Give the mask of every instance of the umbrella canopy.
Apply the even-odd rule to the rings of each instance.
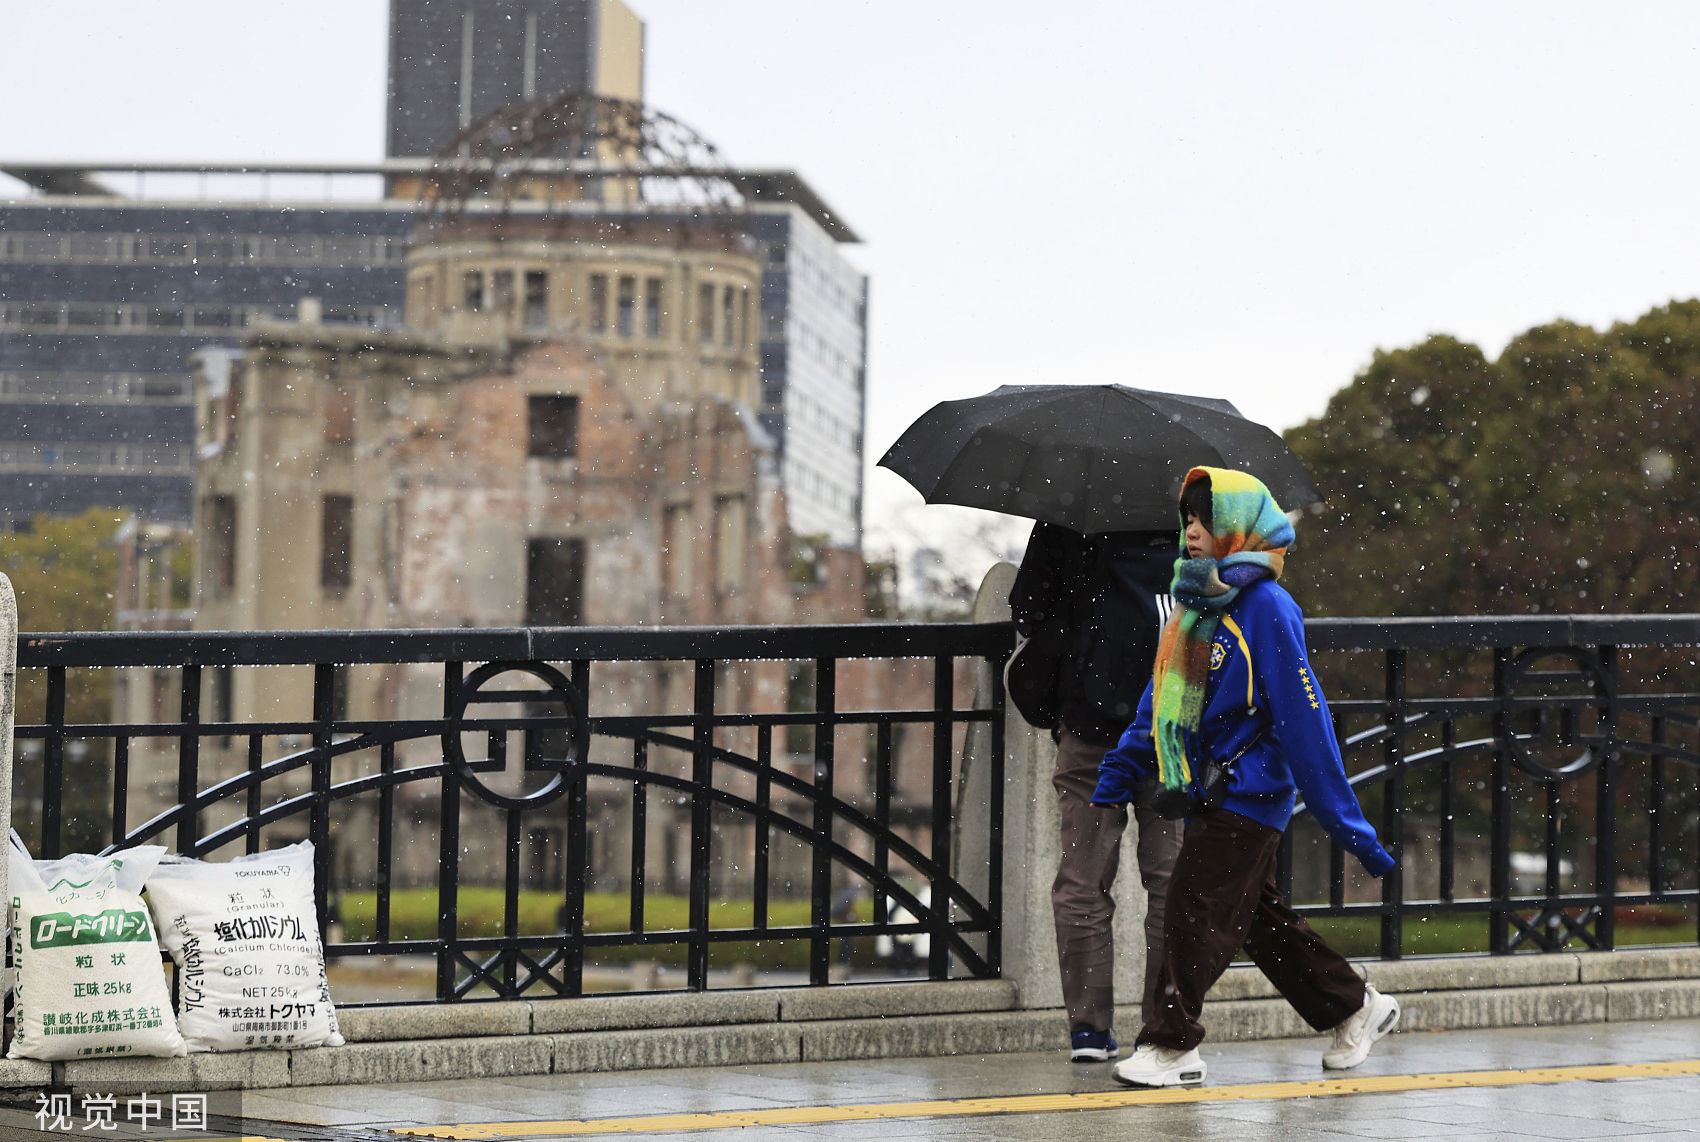
[[[981,508],[1059,524],[1083,533],[1176,528],[1180,483],[1190,468],[1200,465],[1246,470],[1262,479],[1283,509],[1294,510],[1321,500],[1305,468],[1272,430],[1245,418],[1228,401],[1105,385],[1004,386],[984,396],[939,403],[912,424],[878,462],[916,486],[928,503],[948,503]]]

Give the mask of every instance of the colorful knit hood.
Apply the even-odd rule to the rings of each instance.
[[[1294,540],[1294,529],[1263,483],[1246,472],[1197,466],[1187,473],[1182,491],[1199,481],[1207,481],[1211,496],[1215,559],[1186,559],[1184,533],[1181,539],[1182,557],[1176,561],[1171,593],[1178,604],[1163,630],[1153,671],[1153,734],[1161,780],[1166,788],[1182,789],[1192,784],[1194,768],[1186,746],[1198,731],[1205,702],[1212,646],[1222,614],[1245,587],[1264,579],[1279,579],[1283,569],[1285,552]]]

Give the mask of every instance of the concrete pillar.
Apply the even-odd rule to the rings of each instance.
[[[1016,985],[1019,1005],[1024,1008],[1061,1008],[1062,1002],[1050,892],[1060,853],[1059,816],[1051,781],[1056,751],[1050,732],[1030,726],[1010,702],[1006,707],[1005,728],[1002,976]],[[1115,989],[1118,1007],[1133,1007],[1131,1019],[1118,1019],[1118,1025],[1138,1026],[1137,1010],[1143,985],[1145,896],[1140,887],[1131,819],[1114,888]],[[958,867],[970,878],[987,863],[986,831],[975,824],[987,818],[990,733],[975,725],[967,736],[958,804]],[[977,594],[972,615],[973,622],[1010,621],[1009,597],[1017,568],[1001,562],[988,571]],[[989,686],[1004,684],[982,664],[976,690],[976,707],[990,705]],[[981,892],[985,885],[969,882]]]
[[[12,928],[9,864],[13,777],[16,661],[18,624],[15,597],[9,578],[0,573],[0,901],[4,902],[0,915],[4,920],[4,930],[9,940]],[[10,969],[6,969],[5,977],[0,984],[9,989],[13,982]],[[0,1049],[9,1046],[9,1035],[0,1041]]]

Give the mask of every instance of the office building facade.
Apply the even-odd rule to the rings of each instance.
[[[201,347],[234,346],[251,323],[291,315],[309,298],[324,324],[400,328],[406,252],[420,214],[416,195],[432,168],[427,156],[511,98],[553,89],[624,99],[641,96],[643,26],[619,0],[396,0],[392,8],[388,159],[365,166],[260,167],[207,164],[120,165],[0,162],[0,170],[37,192],[0,202],[0,525],[17,525],[39,512],[74,513],[95,505],[132,510],[146,520],[188,523],[192,498],[193,397],[190,356]],[[728,214],[761,262],[755,412],[775,443],[793,531],[855,548],[860,546],[867,282],[840,249],[857,236],[790,171],[727,171],[743,202]],[[274,202],[217,193],[223,184],[319,177],[370,183],[369,201]],[[688,223],[690,206],[602,201],[590,194],[536,209]],[[206,185],[206,197],[170,201],[114,192],[153,177],[187,175]]]
[[[74,514],[92,506],[127,507],[146,519],[183,523],[189,516],[194,424],[189,357],[200,346],[228,344],[256,319],[292,314],[302,296],[319,298],[330,320],[377,326],[386,323],[401,301],[400,273],[412,212],[376,207],[353,210],[127,202],[79,198],[0,203],[0,498],[2,522],[19,522],[41,512]]]

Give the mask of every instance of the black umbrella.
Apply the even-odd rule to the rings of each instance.
[[[1185,472],[1199,465],[1247,470],[1262,479],[1283,509],[1294,510],[1321,500],[1318,491],[1304,468],[1272,430],[1245,418],[1228,401],[1117,386],[1036,385],[1003,387],[983,396],[939,403],[912,424],[878,462],[916,486],[928,503],[948,503],[981,508],[1059,524],[1083,533],[1177,528],[1176,502]]]

